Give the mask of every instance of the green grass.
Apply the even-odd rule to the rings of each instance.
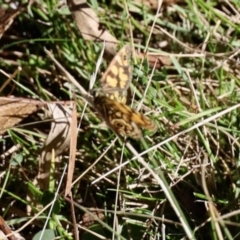
[[[93,1],[89,3],[96,12],[103,27],[120,41],[119,47],[126,43],[134,42],[137,49],[145,49],[146,45],[153,54],[163,54],[171,59],[173,65],[155,69],[151,68],[146,60],[133,59],[133,78],[131,86],[133,101],[132,107],[137,108],[142,101],[141,111],[147,113],[156,121],[158,128],[157,133],[145,133],[144,141],[128,140],[125,145],[110,129],[99,127],[100,120],[89,105],[85,108],[86,101],[81,95],[81,91],[74,87],[77,100],[78,122],[82,119],[78,133],[74,174],[75,183],[72,190],[74,214],[67,198],[63,194],[66,182],[66,177],[60,182],[64,167],[70,158],[68,149],[60,155],[60,160],[51,163],[54,170],[50,183],[51,191],[44,191],[35,184],[41,150],[50,130],[50,121],[46,117],[45,109],[29,116],[16,126],[6,132],[1,140],[1,155],[5,154],[0,167],[2,173],[0,194],[1,214],[4,220],[27,239],[38,239],[36,234],[43,230],[46,222],[49,236],[42,239],[50,239],[54,236],[63,239],[75,239],[74,230],[78,227],[80,239],[100,239],[100,236],[110,239],[167,239],[171,240],[188,239],[238,239],[239,231],[239,134],[239,59],[240,31],[238,15],[240,8],[240,1],[207,1],[196,0],[169,6],[163,5],[157,17],[156,10],[144,7],[133,1],[113,1],[109,3]],[[45,101],[63,101],[74,100],[68,79],[45,53],[44,48],[52,52],[55,58],[77,81],[88,93],[91,76],[94,72],[102,49],[102,42],[87,41],[82,38],[69,11],[54,1],[42,1],[19,15],[0,41],[0,87],[7,79],[2,70],[11,76],[19,65],[22,68],[2,92],[1,96],[12,96]],[[56,200],[49,221],[46,220],[50,208],[42,210],[54,197],[57,192]],[[100,68],[103,73],[109,62],[103,60]],[[13,146],[19,146],[13,153],[6,154]],[[93,87],[99,86],[100,73]],[[74,226],[73,215],[76,219],[76,223],[81,225]],[[96,219],[83,222],[86,217]],[[149,83],[149,88],[144,97],[145,89]],[[98,13],[97,6],[103,8]]]

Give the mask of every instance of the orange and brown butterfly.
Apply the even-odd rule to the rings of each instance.
[[[132,54],[131,48],[129,45],[125,45],[116,55],[113,59],[102,77],[100,81],[100,89],[94,91],[94,107],[103,118],[106,122],[109,127],[117,134],[133,138],[138,139],[142,137],[142,133],[141,128],[148,129],[146,130],[156,131],[157,127],[154,121],[126,105],[127,99],[127,91],[131,82],[132,78],[131,58]]]

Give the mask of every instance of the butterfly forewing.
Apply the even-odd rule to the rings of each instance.
[[[131,47],[128,45],[123,46],[113,59],[102,77],[100,81],[101,89],[101,94],[106,96],[114,100],[124,103],[126,103],[127,99],[127,90],[129,87],[130,83],[132,79],[132,68],[130,63],[132,54]]]

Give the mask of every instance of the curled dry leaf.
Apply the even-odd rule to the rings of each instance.
[[[20,98],[0,97],[0,134],[2,134],[7,131],[7,129],[11,128],[17,124],[29,115],[39,109],[39,107],[43,105],[45,103],[40,102],[40,101],[28,99]]]
[[[105,52],[106,50],[107,55],[111,56],[115,55],[117,46],[118,40],[106,30],[101,28],[99,19],[96,13],[90,8],[85,0],[67,0],[67,3],[70,10],[75,21],[77,27],[85,40],[96,41],[105,41],[106,43]]]
[[[41,158],[39,162],[39,166],[38,181],[40,187],[44,190],[48,189],[49,183],[50,172],[52,155],[53,149],[55,153],[55,157],[61,154],[69,148],[70,143],[71,133],[70,128],[72,120],[71,118],[72,114],[72,110],[59,104],[48,104],[49,109],[53,118],[50,131],[41,153]]]

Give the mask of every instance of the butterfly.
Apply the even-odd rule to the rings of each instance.
[[[153,120],[139,112],[138,112],[126,105],[127,99],[127,91],[131,82],[132,78],[131,58],[132,54],[131,48],[129,45],[125,45],[115,56],[109,65],[107,69],[102,77],[100,81],[100,89],[94,92],[94,98],[93,102],[95,108],[102,117],[106,122],[109,127],[117,134],[124,136],[130,137],[134,139],[138,139],[142,137],[142,132],[141,128],[148,129],[146,130],[156,131],[157,127],[155,122]]]

